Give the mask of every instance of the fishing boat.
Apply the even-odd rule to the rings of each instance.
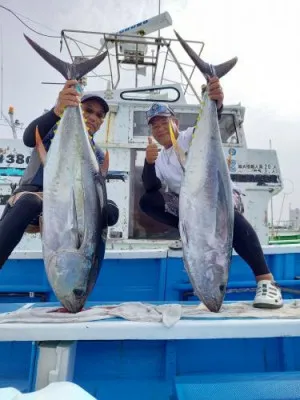
[[[186,61],[177,39],[163,36],[163,29],[172,24],[171,15],[165,12],[115,33],[88,32],[66,29],[62,30],[62,41],[69,50],[72,59],[90,56],[78,51],[81,36],[97,38],[98,52],[108,49],[109,53],[98,74],[100,90],[94,91],[108,101],[110,112],[96,137],[97,143],[110,152],[110,169],[107,183],[108,197],[116,202],[120,210],[119,222],[109,229],[106,255],[99,278],[86,306],[88,314],[80,313],[71,321],[70,316],[60,315],[49,321],[49,309],[59,304],[46,278],[39,234],[25,234],[0,274],[0,346],[2,357],[0,365],[0,387],[12,387],[23,393],[37,392],[52,383],[69,381],[77,384],[96,399],[165,400],[204,399],[300,399],[300,321],[299,317],[300,279],[300,245],[269,245],[268,208],[270,200],[282,190],[282,178],[276,150],[248,148],[244,127],[245,108],[240,104],[225,105],[219,123],[225,157],[228,161],[232,179],[244,194],[245,214],[260,238],[268,264],[278,283],[283,287],[284,307],[278,311],[254,310],[251,305],[256,285],[250,268],[233,252],[229,283],[223,309],[220,314],[212,314],[199,307],[183,265],[181,250],[171,250],[170,245],[177,236],[177,232],[148,218],[139,208],[139,200],[143,192],[141,176],[149,132],[144,113],[153,102],[168,102],[176,112],[182,130],[195,124],[200,100],[195,68]],[[31,152],[20,138],[0,139],[0,198],[2,207],[28,164]],[[193,39],[188,41],[205,60],[204,43]]]

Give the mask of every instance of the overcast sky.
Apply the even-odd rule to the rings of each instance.
[[[300,47],[299,43],[300,31],[299,17],[300,13],[300,0],[256,0],[252,1],[230,0],[161,0],[161,12],[168,11],[173,19],[173,27],[160,32],[166,37],[174,37],[172,29],[176,29],[184,38],[205,41],[203,58],[213,63],[222,62],[234,56],[238,56],[239,60],[236,66],[222,81],[225,94],[225,103],[231,104],[240,102],[246,107],[245,130],[249,148],[268,148],[270,138],[273,148],[277,150],[283,178],[286,185],[286,192],[294,192],[286,197],[284,219],[288,216],[288,206],[290,202],[293,207],[300,207],[300,119],[298,93],[300,89],[298,72],[300,68]],[[24,32],[58,57],[69,60],[65,48],[61,54],[59,39],[43,37],[28,30],[15,17],[4,10],[0,8],[0,24],[2,28],[4,63],[4,111],[11,104],[15,106],[17,116],[25,125],[53,105],[60,87],[53,85],[41,85],[42,81],[62,81],[61,76],[33,52],[22,36]],[[23,19],[32,27],[41,32],[51,35],[59,35],[62,29],[78,29],[110,32],[114,32],[150,17],[158,14],[158,0],[80,0],[53,0],[49,2],[42,0],[0,0],[0,4],[7,7],[33,20]],[[103,89],[105,85],[100,80],[90,79],[87,90]],[[278,218],[283,197],[282,193],[275,198],[275,219]],[[1,138],[7,134],[7,128],[0,126]]]

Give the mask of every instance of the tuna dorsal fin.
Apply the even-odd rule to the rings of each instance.
[[[81,244],[80,236],[78,228],[77,214],[76,209],[76,204],[75,199],[74,188],[72,191],[71,198],[70,217],[71,237],[72,243],[75,249],[79,249]]]
[[[35,137],[36,146],[35,146],[40,159],[43,165],[45,165],[47,156],[47,152],[46,151],[42,140],[39,131],[38,126],[36,126]]]
[[[175,136],[175,135],[172,122],[170,119],[169,124],[169,131],[172,143],[173,146],[179,162],[181,167],[183,171],[185,171],[185,167],[184,167],[186,159],[185,153],[181,147],[179,145]]]
[[[180,43],[189,56],[193,61],[198,68],[205,77],[210,76],[208,77],[217,76],[219,79],[225,75],[234,67],[238,60],[238,58],[236,57],[221,64],[215,66],[207,63],[200,58],[196,53],[176,31],[174,31],[177,38]]]
[[[105,58],[107,54],[107,51],[93,58],[83,62],[79,63],[74,63],[72,64],[61,60],[50,53],[24,34],[25,38],[28,42],[40,56],[58,71],[68,80],[73,79],[79,80],[79,79],[98,66]]]

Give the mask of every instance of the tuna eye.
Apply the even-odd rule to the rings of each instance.
[[[73,293],[76,297],[81,297],[85,294],[84,290],[79,289],[75,289],[74,288]]]
[[[219,288],[219,289],[222,293],[225,289],[225,285],[220,285]]]

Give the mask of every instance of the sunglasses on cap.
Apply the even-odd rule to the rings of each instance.
[[[168,105],[156,103],[151,106],[151,107],[146,113],[147,123],[149,124],[152,118],[153,118],[157,116],[164,116],[166,117],[175,116],[175,114],[171,107],[168,106]]]

